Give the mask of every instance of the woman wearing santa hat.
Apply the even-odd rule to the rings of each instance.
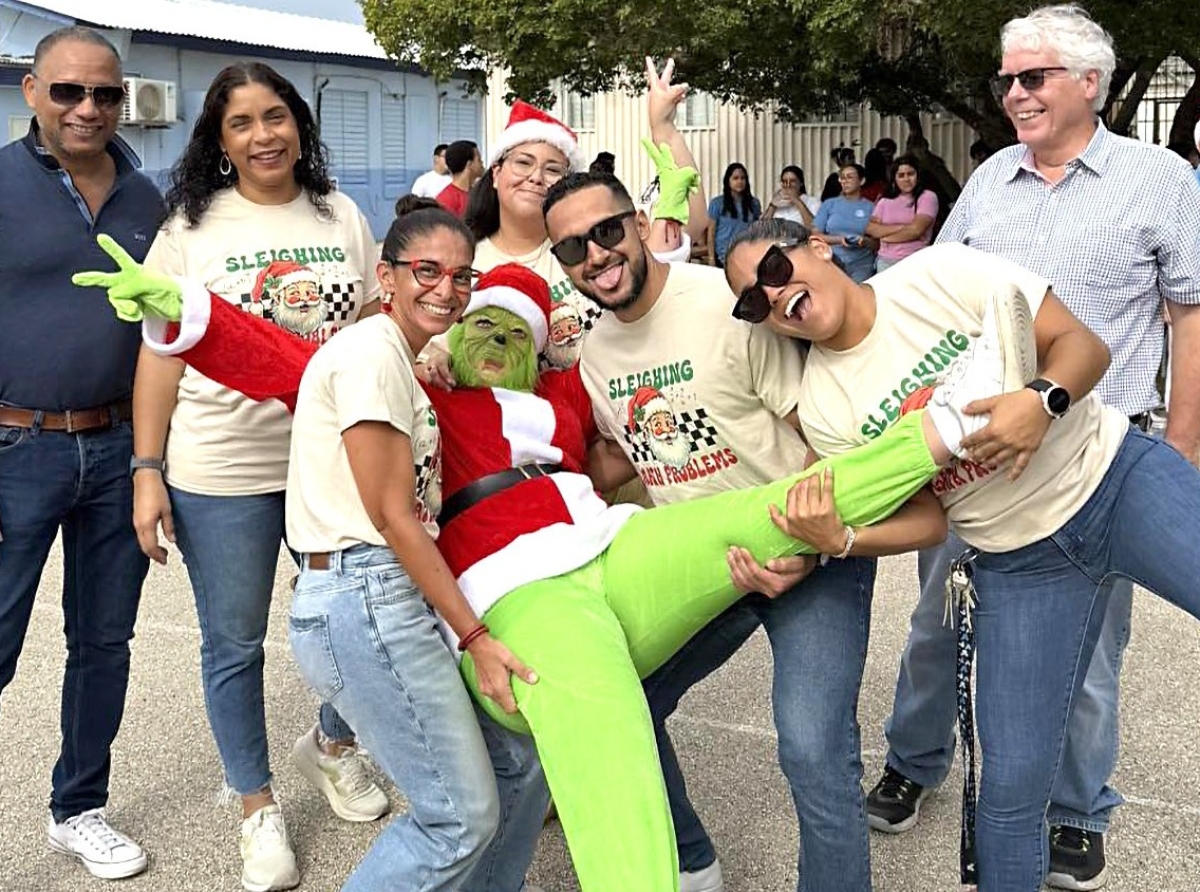
[[[143,351],[137,369],[135,392],[134,521],[144,552],[162,564],[167,556],[157,531],[179,546],[193,587],[201,635],[201,672],[209,722],[223,766],[227,790],[241,797],[243,885],[252,890],[291,888],[300,879],[282,815],[272,791],[264,706],[264,641],[284,524],[284,502],[291,420],[282,406],[254,402],[221,386],[177,360]],[[239,308],[318,342],[378,308],[375,240],[363,215],[350,199],[333,189],[313,114],[292,84],[266,65],[242,62],[221,70],[211,85],[185,151],[172,172],[167,199],[173,212],[152,246],[146,261],[149,268],[194,279]],[[318,724],[298,741],[294,752],[302,772],[322,790],[340,818],[370,822],[388,811],[388,801],[353,751],[353,733],[331,708],[323,706]]]

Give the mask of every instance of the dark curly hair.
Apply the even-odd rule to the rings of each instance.
[[[236,168],[228,176],[220,173],[222,153],[220,141],[223,118],[232,90],[251,83],[261,84],[274,91],[287,106],[296,121],[300,139],[301,157],[294,166],[295,180],[307,193],[321,218],[332,218],[333,212],[326,198],[334,189],[328,170],[330,159],[328,150],[321,141],[317,124],[312,112],[293,84],[269,66],[260,62],[242,61],[226,67],[215,77],[206,94],[202,109],[183,154],[171,170],[166,199],[170,212],[182,210],[189,225],[196,226],[208,208],[215,193],[234,184],[238,178]]]

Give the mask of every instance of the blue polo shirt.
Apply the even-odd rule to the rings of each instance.
[[[39,146],[35,119],[27,136],[0,149],[0,404],[51,411],[77,410],[105,405],[130,397],[140,338],[140,325],[118,321],[103,289],[77,287],[70,282],[72,273],[83,270],[115,270],[115,264],[96,244],[95,235],[108,233],[138,261],[143,260],[165,214],[162,197],[153,183],[136,169],[141,163],[121,138],[115,137],[108,149],[116,164],[115,185],[94,220],[85,202],[56,160]]]

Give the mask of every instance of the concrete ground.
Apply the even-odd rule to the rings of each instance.
[[[147,848],[152,862],[145,875],[119,884],[121,889],[209,892],[240,889],[236,807],[216,805],[222,777],[203,708],[199,679],[197,626],[191,595],[177,555],[167,569],[154,568],[145,589],[124,728],[115,746],[110,818]],[[1116,782],[1129,802],[1118,814],[1108,841],[1112,892],[1195,892],[1200,888],[1200,691],[1200,624],[1140,592],[1124,677],[1122,752]],[[775,763],[775,739],[768,703],[770,660],[762,635],[685,700],[673,724],[675,738],[695,799],[720,849],[729,892],[785,892],[795,888],[796,823],[790,799]],[[58,699],[64,654],[59,597],[61,566],[57,551],[47,572],[16,680],[4,696],[0,721],[7,744],[0,760],[0,891],[79,892],[112,888],[46,848],[44,831],[50,771],[58,748]],[[308,891],[336,890],[378,832],[376,827],[341,823],[289,763],[290,744],[315,720],[314,702],[295,672],[286,643],[286,577],[292,569],[283,561],[268,645],[268,720],[277,781]],[[957,769],[944,791],[926,803],[919,828],[902,837],[872,836],[876,892],[937,892],[956,889],[959,789]],[[881,728],[890,706],[895,671],[916,594],[915,560],[906,556],[882,562],[875,602],[873,637],[860,708],[868,784],[877,779],[884,757]],[[557,826],[545,835],[530,879],[552,892],[577,889]]]

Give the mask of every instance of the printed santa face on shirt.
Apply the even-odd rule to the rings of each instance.
[[[679,427],[671,404],[660,392],[650,387],[640,387],[629,402],[628,417],[628,427],[633,436],[641,436],[645,444],[657,460],[666,465],[677,468],[686,466],[692,448],[687,438],[680,435]]]
[[[562,369],[570,368],[577,363],[582,349],[584,330],[584,320],[579,310],[572,304],[564,302],[555,305],[550,318],[549,337],[543,352],[547,360],[554,367]]]
[[[252,312],[261,316],[269,309],[277,325],[300,336],[309,336],[318,330],[326,320],[327,307],[321,293],[319,277],[309,268],[290,261],[274,261],[263,269],[257,278],[252,293]]]

